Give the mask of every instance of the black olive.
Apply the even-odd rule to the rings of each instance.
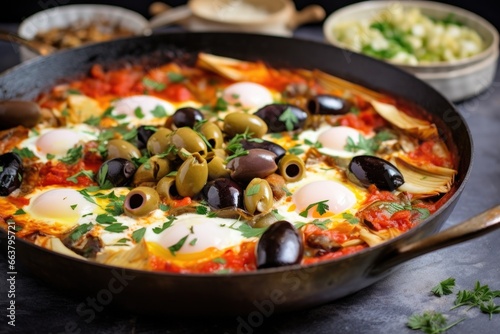
[[[307,118],[307,113],[303,110],[296,106],[288,104],[269,104],[257,110],[254,114],[264,120],[268,127],[268,132],[273,133],[287,131],[292,131],[303,128]]]
[[[261,269],[266,268],[277,267],[296,264],[300,263],[302,259],[304,250],[302,240],[296,228],[291,223],[282,220],[273,224],[263,233],[258,242],[256,253],[257,268]]]
[[[139,150],[145,149],[147,147],[147,143],[149,139],[155,132],[154,127],[150,126],[142,125],[137,128],[137,143],[136,145]]]
[[[203,196],[206,201],[210,207],[214,209],[237,208],[243,208],[243,189],[235,182],[227,178],[219,178],[208,182],[204,187],[202,191]]]
[[[174,125],[178,128],[184,127],[188,127],[193,128],[196,123],[203,120],[204,118],[203,114],[197,109],[190,107],[184,107],[175,111],[175,112],[172,116],[172,120]]]
[[[393,191],[405,183],[404,178],[400,171],[391,163],[379,157],[364,155],[353,157],[347,169],[349,170],[348,176],[351,181],[358,183],[366,187],[368,187],[373,184],[379,189]]]
[[[325,94],[321,94],[310,98],[307,103],[307,107],[308,111],[312,114],[331,115],[340,115],[348,113],[352,107],[352,103],[346,100],[336,96]]]
[[[248,183],[254,178],[264,178],[270,175],[276,171],[278,167],[275,161],[276,159],[276,154],[272,152],[262,149],[250,149],[247,154],[230,160],[226,167],[230,171],[230,177],[236,181],[241,182]]]
[[[96,175],[96,181],[101,188],[108,189],[112,187],[118,187],[127,185],[132,179],[136,170],[135,165],[130,161],[124,158],[115,158],[106,161],[102,164],[99,170]]]
[[[0,155],[0,196],[6,196],[8,195],[20,187],[23,177],[23,172],[24,170],[21,158],[15,153],[10,152]]]
[[[259,139],[253,139],[247,140],[245,139],[240,141],[240,143],[245,150],[249,150],[257,148],[267,150],[276,154],[277,158],[276,156],[275,162],[278,163],[281,158],[286,154],[286,150],[281,146],[277,144],[270,141]]]

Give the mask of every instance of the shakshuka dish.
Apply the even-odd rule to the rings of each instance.
[[[131,64],[113,69],[96,63],[85,76],[54,86],[31,101],[3,101],[0,137],[0,223],[4,230],[14,230],[16,237],[57,252],[87,261],[122,267],[172,273],[205,273],[221,274],[300,264],[304,265],[342,257],[388,241],[413,228],[430,216],[450,197],[457,169],[457,156],[444,140],[436,123],[426,110],[397,98],[344,80],[322,71],[297,68],[277,68],[260,61],[250,62],[201,52],[190,62],[170,60],[158,65]]]

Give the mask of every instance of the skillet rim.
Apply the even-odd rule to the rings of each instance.
[[[451,206],[455,205],[467,184],[470,176],[474,159],[474,144],[469,125],[453,103],[429,84],[410,73],[392,64],[346,49],[337,46],[303,38],[264,35],[252,33],[232,32],[170,32],[154,34],[149,36],[137,36],[127,37],[86,45],[78,48],[61,50],[47,56],[40,56],[25,61],[0,73],[0,96],[3,95],[1,90],[3,81],[30,66],[35,67],[41,63],[59,57],[63,57],[67,54],[82,53],[105,46],[111,46],[123,43],[140,41],[144,40],[156,42],[160,48],[170,44],[157,43],[164,37],[175,36],[190,36],[223,38],[253,38],[270,41],[275,40],[285,40],[289,43],[300,43],[333,50],[345,53],[379,67],[381,71],[385,66],[389,71],[398,72],[397,76],[404,77],[423,86],[436,97],[440,98],[450,109],[453,117],[457,117],[466,135],[466,141],[470,147],[470,154],[466,168],[458,183],[452,194],[442,206],[417,226],[388,241],[338,258],[325,260],[305,265],[298,264],[280,267],[259,269],[254,271],[229,273],[225,274],[203,273],[176,273],[137,269],[116,266],[83,260],[47,249],[21,238],[16,238],[16,242],[20,240],[25,246],[36,248],[40,251],[44,251],[52,255],[65,258],[69,260],[78,262],[83,265],[97,266],[107,270],[124,269],[140,275],[147,275],[169,277],[203,278],[207,279],[224,277],[225,278],[271,275],[289,271],[302,270],[327,265],[362,256],[367,253],[371,253],[381,248],[390,248],[413,236],[432,222]],[[442,117],[424,107],[419,103],[412,100],[410,102],[421,107],[428,113],[442,122],[442,126],[446,125],[451,135],[453,132]],[[357,84],[373,89],[371,85],[357,82]],[[1,226],[0,234],[9,234]],[[436,234],[437,230],[428,234],[421,239]],[[386,94],[392,94],[381,89],[375,89]],[[38,93],[42,92],[47,87],[53,87],[49,85],[43,87]],[[124,60],[130,55],[125,55],[119,60]],[[177,50],[185,51],[182,45]],[[72,75],[83,74],[82,70]],[[439,230],[445,222],[444,220],[438,227]],[[461,159],[459,159],[457,168],[461,165]],[[141,56],[133,55],[136,59]],[[195,52],[200,52],[202,48],[200,48]],[[409,100],[403,96],[404,101]],[[401,97],[392,93],[395,97]],[[352,82],[350,79],[344,79]]]

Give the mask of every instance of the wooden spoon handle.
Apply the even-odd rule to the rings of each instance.
[[[324,19],[326,15],[325,11],[322,6],[316,5],[309,5],[294,14],[291,19],[287,24],[287,28],[292,29],[292,30],[301,25],[308,23],[314,22],[318,22]]]

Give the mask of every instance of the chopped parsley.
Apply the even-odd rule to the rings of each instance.
[[[16,148],[13,148],[12,152],[17,154],[20,158],[24,159],[25,158],[33,158],[37,156],[29,149],[25,147],[25,148],[20,149]]]
[[[145,77],[142,80],[142,82],[146,87],[155,91],[161,91],[165,89],[166,87],[166,85],[164,83],[158,82],[149,78]]]
[[[350,224],[354,225],[359,223],[359,219],[355,217],[355,216],[350,213],[343,213],[342,216],[345,220],[347,220]]]
[[[136,230],[132,233],[132,239],[135,241],[133,242],[139,243],[143,238],[145,234],[146,230],[146,228],[144,227],[141,228]]]
[[[183,74],[175,72],[168,72],[167,75],[168,78],[171,83],[178,83],[184,81],[186,78]]]
[[[128,226],[126,226],[121,223],[114,223],[110,225],[105,227],[104,230],[111,232],[118,233],[122,232],[128,229]]]
[[[247,190],[245,192],[245,196],[249,196],[247,197],[253,196],[259,193],[261,186],[260,188],[260,184],[256,184],[252,186]]]
[[[257,228],[253,228],[247,224],[245,223],[240,224],[238,227],[233,227],[236,222],[229,226],[231,229],[239,231],[245,238],[258,237],[259,237],[266,231],[268,227]]]
[[[295,129],[295,127],[299,122],[298,118],[297,117],[293,112],[292,108],[291,107],[287,107],[284,111],[279,117],[278,120],[284,123],[287,131],[291,131]]]
[[[168,248],[168,249],[173,256],[175,256],[177,251],[179,251],[182,247],[187,239],[189,235],[189,234],[182,238],[175,244],[169,247]]]
[[[164,107],[160,105],[157,105],[151,112],[152,115],[157,118],[167,117],[168,116],[166,111]]]
[[[82,224],[77,227],[70,233],[69,237],[72,241],[76,241],[80,239],[83,235],[92,229],[93,225],[92,223],[88,223],[86,224]]]
[[[100,224],[111,224],[117,222],[116,218],[108,214],[100,214],[96,217],[96,221]]]
[[[444,295],[448,295],[452,293],[454,291],[452,291],[455,285],[455,279],[453,278],[449,278],[447,279],[442,281],[437,285],[432,288],[431,291],[433,294],[439,297]]]
[[[74,164],[80,160],[83,156],[83,146],[79,145],[79,146],[69,149],[66,154],[67,155],[60,159],[59,160],[64,163],[70,165]]]
[[[325,204],[329,201],[328,200],[325,200],[317,202],[308,205],[306,209],[299,213],[299,215],[303,217],[307,217],[309,213],[309,210],[313,208],[314,207],[316,207],[315,211],[321,215],[322,215],[327,212],[329,208],[328,204]]]
[[[170,227],[176,218],[174,216],[170,216],[168,220],[169,221],[164,222],[161,227],[159,227],[153,228],[153,232],[157,234],[159,234],[165,230]]]

